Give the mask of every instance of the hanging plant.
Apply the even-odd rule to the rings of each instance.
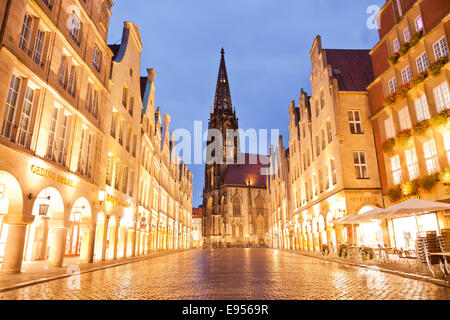
[[[387,195],[393,203],[397,202],[398,201],[402,198],[402,190],[399,184],[387,190]]]
[[[414,77],[411,82],[412,82],[412,86],[415,87],[421,84],[428,76],[428,71],[426,70],[422,72]]]
[[[394,149],[396,142],[395,138],[391,138],[387,140],[383,143],[383,150],[385,153],[389,153]]]
[[[418,179],[416,179],[407,182],[401,185],[402,194],[405,196],[411,196],[416,195],[419,193],[420,183]]]
[[[410,129],[405,129],[407,130],[400,131],[397,136],[396,141],[397,144],[401,147],[403,147],[407,145],[412,135],[412,130]]]
[[[446,185],[450,185],[450,168],[445,168],[441,173],[439,179]]]
[[[395,65],[398,61],[400,57],[400,54],[398,53],[396,53],[389,58],[389,62],[393,65]]]
[[[340,257],[344,257],[345,259],[348,255],[348,246],[344,244],[343,244],[339,246],[338,251],[338,256]]]
[[[437,127],[442,126],[446,124],[450,117],[450,110],[447,109],[437,114],[433,115],[431,119],[430,118],[430,123],[433,127]]]
[[[440,74],[442,68],[448,61],[448,57],[446,56],[444,57],[442,57],[435,62],[430,65],[429,68],[430,71],[433,76],[436,76]]]
[[[430,120],[426,119],[414,125],[413,128],[414,134],[419,136],[423,136],[430,127],[431,125]]]
[[[435,173],[423,177],[420,181],[420,187],[425,190],[425,191],[430,192],[437,183],[438,183],[439,179],[439,173]]]

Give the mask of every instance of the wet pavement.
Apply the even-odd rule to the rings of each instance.
[[[405,300],[443,299],[450,300],[450,288],[382,272],[342,264],[299,255],[284,251],[265,249],[219,249],[215,250],[192,250],[86,273],[5,292],[0,294],[0,299],[43,299],[48,300],[59,299],[96,300],[100,299],[155,300],[231,300],[237,299],[264,300],[337,300],[355,299],[360,300],[370,299]]]

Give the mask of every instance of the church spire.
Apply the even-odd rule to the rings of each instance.
[[[220,110],[224,110],[232,112],[233,109],[231,100],[231,96],[228,79],[226,68],[225,59],[225,53],[223,47],[221,50],[221,58],[219,70],[216,90],[214,106],[214,111]]]

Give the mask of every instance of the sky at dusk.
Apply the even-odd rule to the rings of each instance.
[[[209,114],[213,104],[220,58],[220,49],[224,47],[233,105],[236,109],[240,129],[279,129],[286,147],[288,140],[288,107],[292,100],[298,101],[301,87],[310,92],[309,76],[311,72],[309,52],[316,35],[321,35],[323,48],[356,49],[370,49],[378,42],[378,31],[368,29],[366,22],[370,15],[366,9],[372,5],[382,6],[385,0],[221,0],[114,0],[108,44],[120,44],[124,21],[132,21],[139,26],[144,49],[142,53],[141,74],[146,75],[146,68],[155,68],[156,105],[161,107],[161,112],[171,114],[171,130],[183,128],[193,132],[194,121],[203,121],[203,130],[207,129]],[[194,176],[193,206],[201,205],[204,180],[204,165],[188,165]]]

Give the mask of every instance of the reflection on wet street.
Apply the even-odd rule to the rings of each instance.
[[[450,289],[433,284],[376,271],[330,262],[277,250],[261,249],[219,249],[188,251],[87,273],[6,292],[0,294],[0,299],[129,299],[170,300],[187,299],[191,300],[200,299],[249,299],[253,300],[280,299],[416,299],[450,299]]]

